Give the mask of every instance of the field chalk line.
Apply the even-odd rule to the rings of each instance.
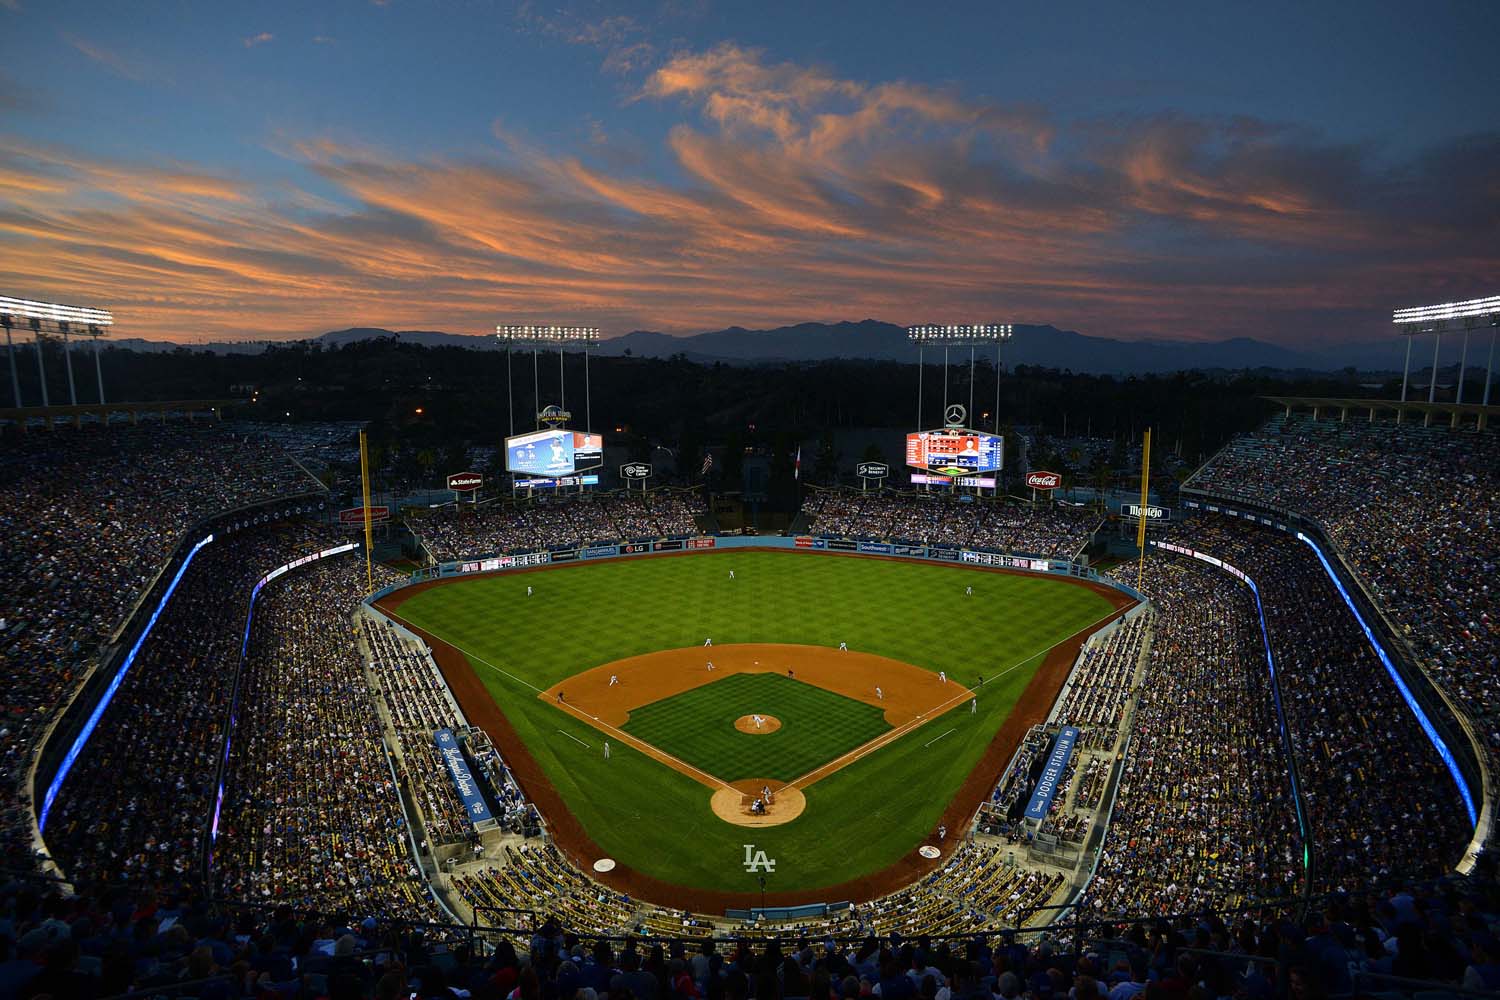
[[[950,729],[922,746],[924,749],[929,747],[940,740],[956,731],[955,729]]]
[[[591,748],[591,744],[585,742],[569,733],[560,729],[556,729],[557,732],[587,748]]]
[[[648,744],[602,721],[593,721],[592,725],[614,735],[625,744],[649,756],[655,757],[664,763],[675,762],[674,769],[702,776],[701,784],[713,783],[708,787],[720,787],[738,792],[732,785],[676,757]],[[544,690],[448,640],[435,636],[465,656],[525,686],[538,694],[544,694]],[[560,706],[570,714],[585,721],[593,718],[572,704],[564,702]],[[389,612],[383,612],[409,628],[409,623]]]
[[[803,787],[803,782],[822,774],[830,774],[858,761],[869,754],[902,737],[928,720],[919,716],[900,726],[896,727],[839,757],[788,783],[792,787]],[[996,681],[1036,658],[1084,633],[1096,628],[1120,612],[1112,608],[1109,612],[1066,637],[1013,663],[998,674],[984,680],[980,686]],[[977,695],[973,689],[965,689],[963,693],[941,703],[927,712],[934,718],[944,713],[954,705]]]

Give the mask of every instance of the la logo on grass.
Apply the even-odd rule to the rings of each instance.
[[[744,865],[747,872],[752,873],[759,871],[763,871],[767,873],[775,873],[776,861],[769,858],[764,850],[756,850],[754,844],[744,844],[743,847],[745,852]]]

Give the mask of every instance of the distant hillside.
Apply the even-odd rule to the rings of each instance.
[[[1398,371],[1402,362],[1402,342],[1397,338],[1324,350],[1296,350],[1249,338],[1214,341],[1121,341],[1043,326],[1018,325],[1003,352],[1006,366],[1029,365],[1100,374],[1145,374],[1197,369],[1254,369],[1335,371],[1351,365],[1363,371]],[[869,319],[857,322],[807,323],[761,331],[737,327],[680,337],[649,331],[636,331],[600,342],[598,355],[663,358],[681,354],[694,361],[745,364],[815,361],[837,358],[911,362],[917,358],[904,327]],[[457,347],[481,350],[503,350],[494,336],[454,334],[438,331],[391,331],[379,328],[353,328],[326,333],[313,340],[330,347],[388,336],[429,347]],[[266,348],[264,341],[192,345],[191,349],[224,354],[258,353]],[[122,348],[148,352],[172,351],[184,345],[124,338],[113,343]],[[941,359],[940,349],[930,349],[928,359]],[[960,349],[951,353],[955,362],[968,352]],[[993,356],[987,348],[981,356]]]

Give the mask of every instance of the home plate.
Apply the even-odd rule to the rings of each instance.
[[[940,857],[941,853],[938,848],[930,845],[924,845],[919,848],[918,852],[920,856],[926,859],[936,859]]]
[[[615,860],[610,858],[602,858],[595,861],[592,866],[594,871],[600,873],[604,873],[612,871],[616,866]]]

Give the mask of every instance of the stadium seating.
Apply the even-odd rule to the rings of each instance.
[[[1401,629],[1422,665],[1474,721],[1489,751],[1492,770],[1500,766],[1500,623],[1493,577],[1500,562],[1500,517],[1495,502],[1500,479],[1500,443],[1495,434],[1386,422],[1319,420],[1301,416],[1274,418],[1258,432],[1236,438],[1183,485],[1217,495],[1291,510],[1318,521],[1368,590]]]

